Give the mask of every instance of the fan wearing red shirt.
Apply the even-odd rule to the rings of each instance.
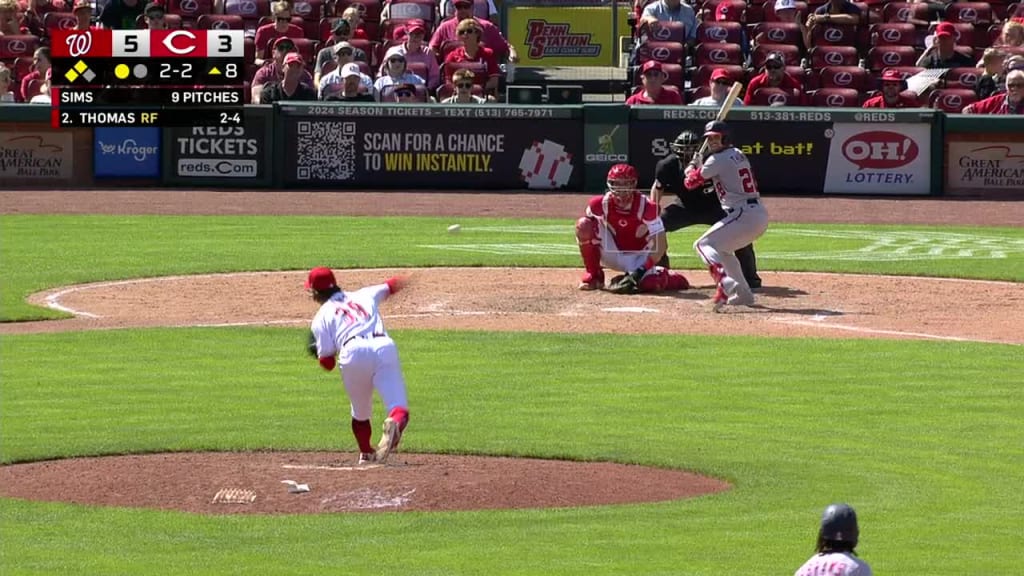
[[[475,83],[482,86],[486,93],[492,95],[496,94],[500,74],[496,58],[493,50],[480,44],[482,29],[476,20],[472,18],[466,18],[459,22],[456,31],[459,39],[463,45],[451,51],[445,58],[445,68],[444,72],[446,83],[453,84],[453,74],[458,68],[452,64],[471,62],[482,64],[486,71],[482,74],[478,72],[475,78]]]
[[[29,102],[34,95],[35,97],[35,91],[30,90],[30,86],[35,82],[40,82],[45,78],[46,72],[51,68],[50,53],[50,47],[40,47],[35,50],[33,57],[33,71],[25,75],[22,79],[18,95],[21,102]]]
[[[881,93],[865,101],[862,108],[914,108],[919,107],[918,101],[909,94],[903,93],[903,77],[897,70],[888,69],[883,72]]]
[[[1020,115],[1024,114],[1024,70],[1012,70],[1007,74],[1006,81],[1007,91],[976,102],[967,106],[961,112],[965,114]]]
[[[779,88],[793,94],[796,99],[796,104],[800,104],[803,100],[803,87],[801,83],[786,72],[784,59],[782,54],[778,52],[772,52],[766,58],[764,65],[764,71],[751,79],[748,86],[744,100],[744,105],[751,105],[753,101],[753,95],[759,88],[766,87]]]
[[[662,67],[661,63],[652,60],[645,63],[641,68],[643,88],[632,95],[624,103],[629,106],[638,105],[683,105],[682,95],[677,91],[667,89],[663,86],[667,76]]]
[[[271,9],[274,22],[258,28],[255,35],[255,43],[258,55],[255,61],[256,65],[262,65],[266,59],[269,48],[276,39],[283,37],[298,39],[304,38],[303,28],[291,23],[292,12],[290,2],[279,1],[272,4]]]

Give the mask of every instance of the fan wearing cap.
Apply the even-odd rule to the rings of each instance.
[[[304,30],[300,27],[291,23],[292,14],[291,3],[284,1],[279,1],[271,4],[271,16],[274,21],[259,27],[256,31],[255,40],[257,55],[255,62],[258,65],[262,64],[267,57],[270,47],[274,45],[274,41],[281,38],[301,39],[305,37]]]
[[[420,102],[417,92],[417,85],[405,83],[400,83],[389,87],[382,93],[382,101],[386,101],[400,103],[416,103]]]
[[[325,76],[324,82],[321,86],[320,95],[320,100],[329,100],[374,102],[372,83],[366,75],[362,73],[358,65],[354,63],[349,63]]]
[[[802,55],[807,55],[807,46],[812,45],[811,34],[805,23],[802,13],[798,12],[797,7],[796,0],[775,0],[773,7],[774,13],[777,20],[784,23],[795,23],[800,31],[800,37],[797,45]],[[754,44],[769,44],[773,43],[771,39],[767,38],[767,32],[761,32],[754,39]]]
[[[668,89],[664,86],[667,76],[659,62],[651,60],[645,63],[641,68],[642,87],[628,98],[625,102],[626,106],[643,105],[683,105],[682,95],[677,91]]]
[[[473,2],[473,13],[475,17],[488,20],[497,23],[500,17],[500,11],[493,0],[486,0],[486,9],[485,11],[483,2]],[[449,18],[455,15],[456,9],[453,0],[441,0],[439,15],[442,19]]]
[[[75,0],[73,7],[73,13],[76,19],[76,24],[73,29],[76,31],[85,31],[95,27],[92,25],[93,7],[91,0]]]
[[[440,85],[441,81],[440,67],[435,54],[429,47],[425,40],[426,26],[422,20],[412,20],[405,25],[406,36],[401,44],[391,46],[385,54],[379,74],[385,74],[384,68],[390,56],[394,54],[399,54],[404,56],[408,65],[412,64],[421,65],[426,68],[427,75],[425,79],[428,90],[433,91]]]
[[[309,75],[305,70],[305,62],[298,53],[292,52],[286,55],[283,61],[284,69],[282,79],[266,83],[261,91],[260,104],[270,104],[280,101],[317,101],[317,94],[311,86],[304,82],[304,77]]]
[[[486,19],[478,18],[473,15],[473,0],[454,0],[455,12],[454,16],[443,21],[434,32],[429,43],[430,48],[440,57],[444,56],[442,49],[446,43],[456,44],[464,41],[458,33],[464,28],[463,22],[468,19],[475,21],[479,30],[478,41],[492,50],[496,60],[500,60],[507,56],[510,62],[517,63],[519,59],[516,49],[505,38],[498,27]]]
[[[137,18],[144,13],[145,3],[141,0],[110,0],[100,15],[100,21],[107,29],[135,29]]]
[[[905,92],[903,76],[898,70],[887,69],[882,73],[881,86],[881,93],[865,101],[862,108],[915,108],[920,106],[918,100],[912,92]]]
[[[795,576],[872,576],[873,572],[869,565],[854,552],[859,540],[859,528],[856,513],[848,504],[832,504],[825,509],[821,518],[815,554],[795,572]]]
[[[383,72],[374,83],[374,92],[375,96],[378,101],[387,101],[391,99],[383,98],[383,93],[386,88],[399,84],[425,85],[425,80],[418,75],[407,70],[407,63],[404,55],[395,53],[390,55],[384,64]]]
[[[940,68],[975,67],[975,59],[961,52],[956,49],[957,30],[953,24],[948,22],[940,22],[931,38],[926,40],[926,44],[931,44],[922,54],[915,65],[919,67],[935,69]]]
[[[780,52],[771,52],[765,59],[763,72],[753,77],[749,82],[744,99],[745,105],[751,105],[754,94],[758,89],[765,87],[779,88],[793,95],[797,106],[803,101],[803,87],[801,83],[786,72],[784,57]]]
[[[497,91],[500,72],[494,50],[481,44],[482,29],[477,19],[467,18],[458,23],[457,34],[462,44],[447,54],[444,60],[445,64],[444,68],[445,82],[451,84],[454,71],[459,68],[458,64],[475,63],[481,70],[475,76],[476,83],[481,86],[489,98],[495,98]]]
[[[384,463],[398,448],[409,419],[409,413],[405,381],[395,341],[387,333],[379,308],[380,304],[401,289],[405,280],[394,276],[383,283],[347,292],[340,288],[330,268],[318,267],[309,272],[304,286],[319,307],[310,325],[310,350],[324,369],[330,371],[338,366],[343,384],[350,401],[351,429],[359,448],[359,464]],[[381,440],[375,448],[371,443],[372,431],[373,394],[374,389],[380,397],[386,413]]]
[[[297,53],[294,41],[284,36],[274,41],[271,59],[267,60],[256,72],[252,81],[252,104],[259,104],[264,84],[283,79],[284,75],[284,59],[288,54]],[[309,86],[313,85],[313,78],[307,71],[303,70],[303,83]]]
[[[976,102],[965,107],[962,112],[966,114],[1017,115],[1024,114],[1024,70],[1011,70],[1006,77],[1006,91]]]
[[[351,26],[347,20],[339,19],[333,25],[331,38],[327,40],[326,46],[320,49],[316,56],[314,70],[314,85],[318,87],[320,83],[320,78],[326,73],[324,69],[330,62],[336,62],[339,56],[345,57],[344,61],[336,66],[339,67],[345,63],[354,61],[369,62],[365,51],[352,45],[349,41],[351,36]]]
[[[725,69],[717,68],[712,71],[709,82],[710,95],[695,100],[691,105],[696,106],[714,106],[718,107],[723,104],[734,82],[729,73]],[[742,105],[741,101],[737,100],[734,105]]]

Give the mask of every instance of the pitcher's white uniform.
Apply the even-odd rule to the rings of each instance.
[[[323,303],[312,321],[311,328],[316,340],[318,356],[322,358],[337,355],[344,386],[350,398],[352,419],[369,421],[372,411],[372,393],[376,388],[388,413],[394,409],[407,406],[406,388],[395,343],[387,334],[377,306],[392,292],[388,284],[380,284],[352,292],[340,291]]]
[[[859,558],[847,552],[833,552],[816,554],[797,570],[794,576],[872,576],[872,571],[868,564]]]
[[[743,275],[739,261],[735,255],[735,251],[752,243],[764,233],[768,226],[768,214],[761,202],[756,180],[747,157],[738,149],[728,145],[718,152],[710,154],[699,168],[699,174],[702,179],[712,181],[726,216],[695,241],[694,248],[707,265],[718,286],[715,304],[746,305],[753,304],[754,296]]]

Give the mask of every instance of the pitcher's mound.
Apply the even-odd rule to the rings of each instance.
[[[358,466],[356,455],[326,452],[253,452],[245,453],[179,453],[81,458],[0,466],[0,496],[95,505],[169,509],[212,514],[295,514],[345,512],[452,510],[565,507],[667,501],[729,490],[727,482],[682,471],[612,463],[424,454],[395,454],[386,465]],[[285,479],[309,486],[309,492],[291,493]]]

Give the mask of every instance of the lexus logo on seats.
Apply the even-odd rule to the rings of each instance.
[[[666,62],[670,59],[671,51],[667,47],[659,46],[652,49],[651,54],[654,59],[662,62]]]
[[[652,28],[652,34],[655,39],[663,41],[668,40],[671,36],[672,31],[667,27],[659,25]]]
[[[902,33],[898,30],[890,28],[882,30],[882,37],[886,42],[895,43],[900,43],[902,38]]]
[[[826,104],[831,107],[843,107],[845,104],[845,99],[842,95],[836,94],[830,94],[826,99]]]
[[[785,31],[779,28],[772,28],[767,31],[767,35],[768,39],[775,42],[779,42],[783,41],[786,37]]]
[[[843,31],[837,28],[827,28],[824,32],[824,37],[826,41],[835,43],[840,41],[843,39],[844,35]]]
[[[728,35],[728,31],[722,27],[711,27],[705,30],[709,39],[720,41],[725,41]]]
[[[787,97],[781,93],[773,93],[768,97],[768,101],[770,105],[785,105],[788,101]]]
[[[891,66],[899,65],[901,61],[901,55],[897,52],[885,52],[882,56],[882,60],[883,64]]]
[[[824,54],[824,59],[827,64],[832,65],[843,65],[843,56],[841,53],[834,51],[829,51]]]
[[[853,75],[849,72],[843,71],[835,74],[833,79],[833,83],[840,86],[848,86],[852,84],[853,80]]]
[[[708,55],[710,60],[717,63],[723,63],[728,61],[728,55],[726,51],[721,49],[715,49],[710,51]]]

